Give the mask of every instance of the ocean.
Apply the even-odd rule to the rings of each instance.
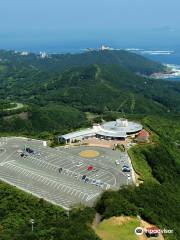
[[[144,49],[140,48],[135,49],[135,48],[128,49],[128,51],[131,51],[139,54],[154,61],[159,62],[168,67],[171,68],[174,73],[169,75],[161,75],[160,77],[167,80],[176,80],[180,81],[180,47],[163,48],[151,47],[153,48],[148,48]]]

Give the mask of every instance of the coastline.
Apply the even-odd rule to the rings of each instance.
[[[162,73],[164,72],[156,73],[153,74],[149,77],[156,79],[160,79],[169,80],[180,81],[180,65],[170,64],[162,64],[167,68],[167,72]]]

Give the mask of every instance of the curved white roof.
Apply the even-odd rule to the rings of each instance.
[[[104,131],[121,132],[125,132],[126,134],[130,133],[134,133],[139,131],[142,130],[143,126],[141,124],[133,122],[125,122],[125,124],[119,124],[119,122],[115,121],[110,121],[112,122],[107,122],[101,125],[101,127]]]

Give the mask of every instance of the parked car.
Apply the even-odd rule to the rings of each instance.
[[[20,156],[26,158],[28,156],[24,153],[21,153]]]
[[[95,168],[91,165],[89,165],[87,168],[88,171],[91,171]]]
[[[130,172],[130,169],[125,167],[123,167],[122,170],[124,172]]]
[[[116,165],[120,165],[120,161],[118,160],[115,161]]]
[[[89,178],[86,177],[84,181],[86,183],[90,182],[89,181]]]
[[[19,149],[18,148],[17,153],[23,153],[23,150]]]
[[[86,177],[86,175],[83,175],[82,178],[83,181]]]
[[[96,186],[100,186],[101,181],[100,180],[96,180]]]
[[[80,162],[75,166],[79,167],[83,165],[83,162]]]
[[[101,187],[105,186],[104,185],[101,181],[102,180],[97,180],[96,182],[96,186]]]
[[[104,184],[103,182],[100,182],[99,186],[103,188]]]
[[[131,181],[131,176],[128,172],[126,175],[129,181],[130,179]]]
[[[94,178],[91,183],[94,185],[96,185],[96,180]]]
[[[31,153],[29,154],[34,153],[34,150],[28,147],[26,148],[26,152]]]

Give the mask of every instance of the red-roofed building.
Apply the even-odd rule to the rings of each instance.
[[[136,136],[136,141],[139,142],[147,142],[149,139],[149,133],[144,129],[142,129]]]

